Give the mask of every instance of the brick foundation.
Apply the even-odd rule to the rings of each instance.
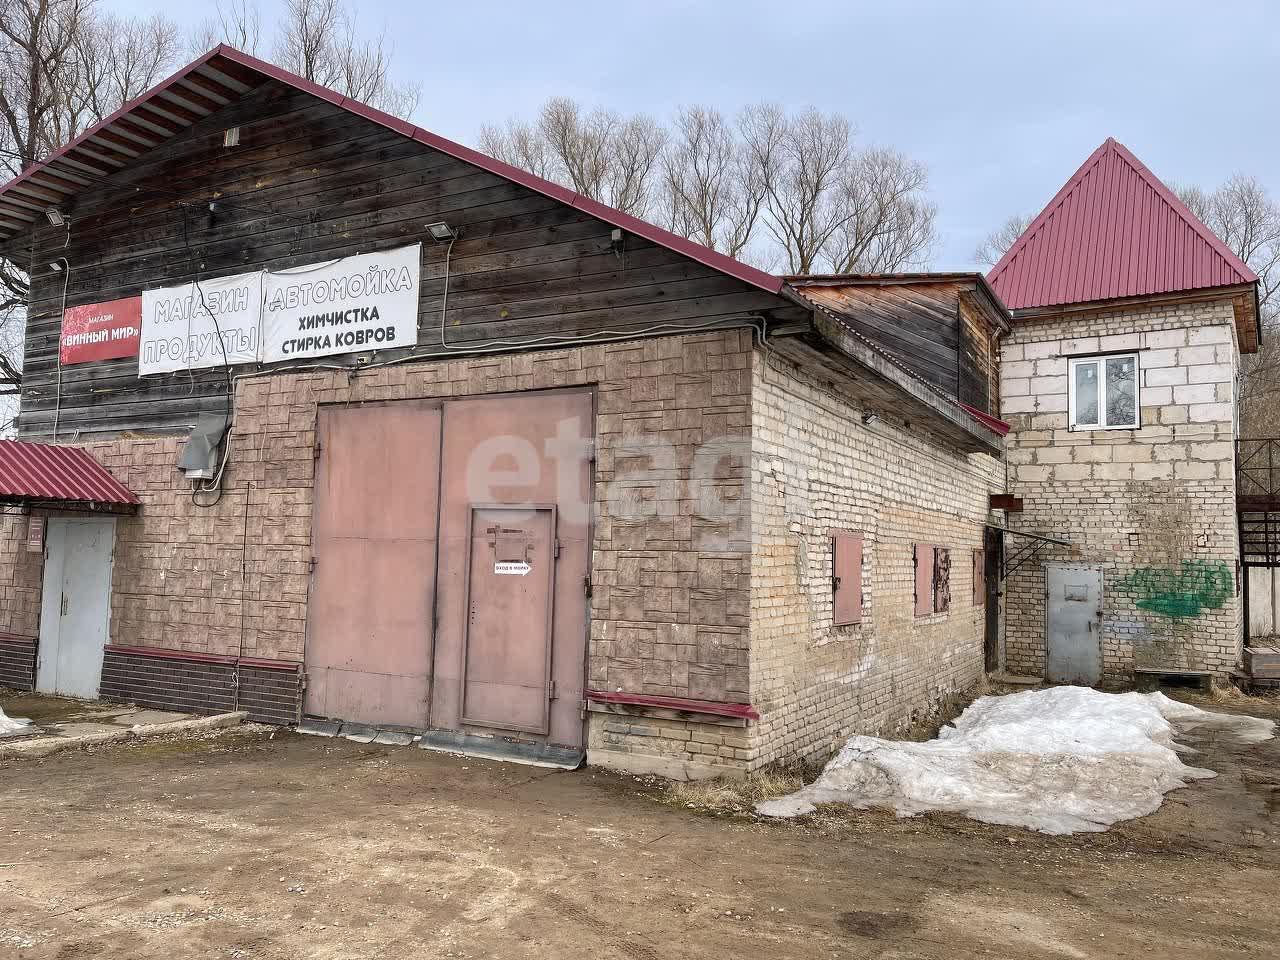
[[[8,635],[0,635],[0,686],[25,691],[34,689],[36,667],[37,645],[35,638],[27,638]]]
[[[101,699],[167,710],[205,714],[244,710],[252,721],[286,724],[295,722],[300,708],[301,672],[299,664],[270,664],[239,661],[233,658],[195,658],[167,651],[109,647],[105,650],[100,692]]]

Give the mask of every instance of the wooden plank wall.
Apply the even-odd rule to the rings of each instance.
[[[71,231],[42,224],[34,230],[20,436],[50,437],[56,414],[60,438],[127,433],[169,433],[189,428],[199,412],[225,409],[226,375],[221,369],[138,378],[136,358],[62,367],[60,392],[57,354],[64,277],[47,264],[64,255],[71,265],[66,291],[67,307],[139,294],[144,289],[264,267],[279,269],[423,241],[424,249],[418,344],[423,354],[439,349],[445,249],[426,234],[424,224],[443,218],[462,231],[453,251],[447,317],[449,343],[475,347],[492,340],[620,330],[640,332],[657,324],[690,325],[757,312],[782,322],[805,319],[805,310],[649,242],[627,234],[620,252],[612,247],[610,226],[548,198],[425,146],[273,80],[144,156],[109,181],[81,194],[71,209]],[[224,149],[221,131],[238,124],[241,145]],[[224,201],[211,214],[207,201],[222,196]]]
[[[959,293],[959,319],[958,390],[957,399],[993,415],[999,414],[999,342],[995,325],[979,302],[977,292],[971,288]]]

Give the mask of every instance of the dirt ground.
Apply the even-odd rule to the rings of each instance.
[[[673,957],[965,958],[1275,957],[1280,947],[1280,740],[1246,748],[1205,741],[1195,762],[1221,774],[1171,794],[1157,814],[1102,834],[1057,838],[940,815],[900,820],[890,814],[828,811],[793,824],[708,815],[660,802],[658,785],[590,770],[572,773],[455,758],[408,747],[383,747],[246,727],[192,739],[130,744],[0,764],[0,958],[574,958],[648,960]],[[1280,716],[1273,702],[1248,706],[1250,713]]]

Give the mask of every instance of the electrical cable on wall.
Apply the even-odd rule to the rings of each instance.
[[[226,394],[226,409],[222,441],[222,455],[214,478],[208,483],[192,479],[192,502],[199,507],[212,507],[220,501],[223,493],[222,482],[231,446],[231,429],[234,411],[234,384],[224,338],[216,314],[209,309],[200,283],[199,270],[194,270],[193,285],[198,294],[201,307],[212,320],[222,357],[222,368],[225,374]],[[189,264],[195,260],[189,237],[186,204],[180,204],[183,239]],[[202,503],[197,495],[202,492],[218,494],[212,501]]]
[[[62,387],[62,374],[63,368],[61,352],[61,334],[60,332],[57,353],[57,375],[55,393],[55,414],[52,435],[53,442],[57,442],[59,430]],[[71,270],[68,259],[64,256],[55,261],[63,264],[62,270],[64,278],[59,316],[61,325],[66,309],[66,300]]]

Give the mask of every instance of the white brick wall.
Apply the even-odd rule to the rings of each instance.
[[[983,673],[984,607],[973,604],[972,555],[982,544],[990,492],[1003,490],[1003,464],[993,456],[964,454],[940,443],[919,426],[904,427],[881,421],[864,427],[857,402],[820,388],[809,373],[756,353],[753,372],[751,509],[752,519],[750,687],[762,720],[755,730],[753,766],[798,756],[825,757],[852,733],[891,734],[930,714],[940,699],[975,682]],[[832,626],[831,549],[828,531],[834,528],[863,532],[863,617],[860,625]],[[947,613],[915,618],[913,546],[919,541],[951,548],[951,607]]]
[[[1134,666],[1178,666],[1226,673],[1239,662],[1241,633],[1239,599],[1235,592],[1188,615],[1172,593],[1195,587],[1197,571],[1228,572],[1235,588],[1237,555],[1233,465],[1234,439],[1233,384],[1238,365],[1232,304],[1226,300],[1018,322],[1003,346],[1002,412],[1013,428],[1009,436],[1009,491],[1024,498],[1025,513],[1011,516],[1011,526],[1069,539],[1073,548],[1045,550],[1037,562],[1025,564],[1007,583],[1006,661],[1014,671],[1040,675],[1044,668],[1043,561],[1071,558],[1104,568],[1103,668],[1106,681],[1129,680]],[[1068,426],[1066,372],[1070,355],[1110,350],[1137,350],[1141,379],[1141,429],[1073,432]]]

